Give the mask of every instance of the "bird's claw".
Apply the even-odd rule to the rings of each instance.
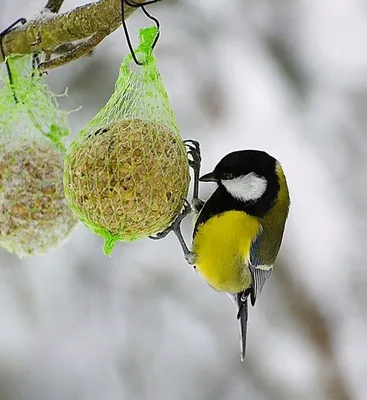
[[[162,231],[158,233],[157,233],[153,236],[149,236],[148,235],[149,239],[155,240],[159,240],[165,238],[172,230],[171,226],[169,226],[169,227]]]
[[[198,141],[191,139],[187,139],[182,142],[187,146],[187,147],[195,149],[199,154],[200,152],[200,143]]]
[[[189,158],[189,164],[191,168],[195,171],[195,170],[199,171],[201,164],[201,158],[200,143],[197,141],[189,139],[190,140],[184,140],[185,145],[188,149],[187,153],[192,159]]]
[[[199,180],[201,164],[202,158],[201,159],[200,143],[197,141],[189,139],[184,141],[184,143],[187,148],[188,159],[189,165],[193,170],[194,174],[194,182],[192,202],[193,208],[195,212],[199,212],[204,204],[198,197],[199,191]]]
[[[190,204],[185,198],[184,201],[183,208],[182,210],[172,223],[172,224],[162,231],[158,233],[153,236],[149,236],[150,239],[155,240],[159,240],[164,238],[172,231],[179,231],[182,220],[188,215],[189,215],[192,209]]]

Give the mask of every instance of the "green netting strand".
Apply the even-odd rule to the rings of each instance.
[[[60,151],[65,152],[64,138],[70,134],[67,122],[67,113],[59,110],[56,100],[56,96],[52,93],[44,82],[41,75],[32,70],[31,56],[8,58],[9,67],[11,72],[12,80],[12,85],[10,84],[8,75],[4,64],[2,64],[0,71],[1,98],[0,109],[1,118],[0,121],[0,144],[7,146],[11,143],[15,144],[18,140],[22,141],[26,138],[44,138],[50,140]],[[16,130],[12,129],[14,127],[18,128]]]

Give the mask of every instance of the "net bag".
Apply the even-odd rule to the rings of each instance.
[[[190,178],[187,154],[152,51],[152,44],[157,34],[157,28],[151,27],[140,30],[140,44],[134,53],[144,65],[140,66],[135,64],[130,54],[126,56],[121,66],[114,92],[105,106],[79,134],[68,150],[65,162],[64,187],[66,196],[73,211],[88,228],[105,239],[104,250],[105,254],[110,254],[117,241],[131,241],[154,234],[166,228],[180,211],[187,193]]]
[[[72,213],[65,198],[63,188],[63,159],[65,150],[64,139],[69,133],[65,113],[59,110],[54,96],[49,90],[39,75],[32,70],[31,56],[9,58],[8,63],[12,79],[11,85],[5,64],[0,64],[0,246],[21,257],[40,254],[60,244],[68,235],[77,222],[77,218]]]

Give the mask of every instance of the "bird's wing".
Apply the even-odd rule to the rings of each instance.
[[[260,218],[262,229],[260,233],[256,238],[252,244],[250,252],[250,269],[253,279],[254,295],[251,299],[253,304],[258,294],[271,274],[272,270],[274,264],[280,248],[284,231],[285,223],[288,214],[289,202],[282,202],[277,202],[274,206],[264,217]],[[279,215],[284,216],[279,218]]]
[[[272,270],[272,265],[267,265],[265,261],[262,257],[259,250],[262,242],[263,236],[263,231],[261,231],[253,242],[250,251],[250,260],[249,269],[252,276],[253,284],[250,296],[252,307],[255,303],[258,295],[261,291],[265,283],[269,278],[271,274]]]
[[[251,264],[250,269],[250,271],[252,275],[253,283],[253,287],[251,293],[251,303],[253,307],[255,303],[258,295],[261,291],[265,283],[269,278],[273,269],[261,269],[257,267],[253,267]]]

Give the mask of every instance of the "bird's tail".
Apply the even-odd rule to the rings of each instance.
[[[237,300],[238,310],[237,319],[239,320],[240,328],[240,334],[241,354],[241,361],[243,362],[245,356],[246,350],[247,333],[248,313],[248,297],[243,296],[243,293],[239,293],[238,295],[237,293]]]

